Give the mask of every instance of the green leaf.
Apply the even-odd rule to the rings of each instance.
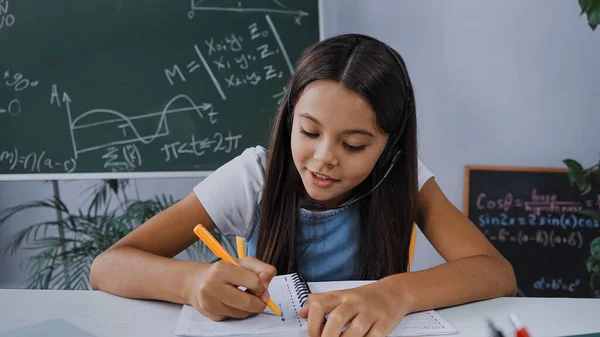
[[[581,194],[582,196],[587,194],[591,192],[592,188],[592,185],[590,184],[586,184],[586,185],[582,191],[581,190]]]
[[[582,15],[587,12],[589,7],[591,6],[592,2],[592,0],[579,0],[579,4],[581,8],[581,11],[580,15]]]
[[[117,179],[107,179],[109,180],[105,180],[105,181],[109,187],[113,190],[114,193],[118,193],[119,189],[119,180]]]
[[[580,16],[586,13],[587,15],[588,23],[593,31],[600,23],[600,0],[579,0],[579,4],[581,8]]]
[[[600,272],[600,260],[594,258],[594,256],[589,256],[586,262],[587,271],[591,273]]]
[[[584,170],[581,164],[575,160],[571,159],[566,159],[562,161],[568,168],[569,170],[568,175],[569,181],[571,185],[575,183],[579,184],[579,183],[583,178],[583,170]]]
[[[592,256],[598,260],[599,263],[600,261],[600,237],[597,237],[591,242],[590,247],[591,252]]]

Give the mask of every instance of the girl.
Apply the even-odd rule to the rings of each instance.
[[[512,267],[494,248],[471,222],[448,201],[428,170],[417,158],[417,124],[413,89],[401,57],[384,43],[365,35],[349,34],[326,39],[308,49],[298,63],[278,112],[268,148],[249,148],[199,183],[188,196],[143,224],[95,259],[90,273],[93,288],[127,297],[162,300],[193,305],[199,312],[214,320],[242,318],[265,309],[268,283],[278,273],[300,272],[309,281],[370,279],[378,281],[359,288],[311,295],[299,314],[307,319],[309,336],[385,336],[410,312],[515,294],[516,284]],[[171,259],[198,240],[192,230],[198,222],[210,230],[217,227],[224,233],[246,238],[249,258],[240,259],[241,267],[221,262],[209,264]],[[424,271],[407,273],[410,235],[415,222],[447,263]],[[238,286],[245,286],[250,292],[239,292]],[[323,317],[328,314],[327,323],[322,327]]]

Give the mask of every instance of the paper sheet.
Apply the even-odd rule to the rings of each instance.
[[[176,336],[226,336],[255,335],[306,330],[306,320],[298,316],[300,305],[294,291],[291,280],[283,276],[274,278],[270,285],[269,289],[272,299],[282,312],[284,320],[273,313],[267,308],[263,314],[257,315],[241,320],[230,319],[220,322],[214,322],[197,312],[195,308],[188,305],[183,306],[176,328]],[[458,331],[434,310],[422,312],[409,314],[402,321],[392,332],[389,336],[411,336],[452,334]],[[313,293],[320,293],[335,290],[353,288],[373,282],[371,281],[344,281],[342,282],[309,282],[308,285]]]

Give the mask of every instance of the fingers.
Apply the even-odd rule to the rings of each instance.
[[[331,293],[325,293],[323,294],[311,294],[308,298],[305,307],[300,311],[308,315],[307,324],[307,328],[309,336],[314,337],[320,336],[325,337],[325,331],[323,331],[323,335],[320,334],[323,327],[323,323],[325,319],[325,315],[329,314],[331,311],[339,305],[339,297]],[[330,336],[339,336],[341,329],[340,327],[336,334]],[[329,317],[327,322],[325,329],[329,324]],[[333,318],[337,320],[341,318]],[[331,331],[330,327],[327,331]]]
[[[366,337],[382,337],[387,336],[389,332],[393,329],[386,329],[384,326],[383,322],[379,320],[377,320],[373,325],[369,331],[365,336]]]
[[[307,329],[309,337],[316,337],[321,336],[321,332],[324,319],[326,314],[325,309],[318,301],[310,305],[309,313],[307,321]]]
[[[253,257],[246,257],[239,260],[240,265],[245,268],[257,274],[262,283],[268,285],[272,279],[277,273],[277,271],[275,267],[269,264],[263,262]]]
[[[348,323],[356,316],[358,312],[358,308],[346,305],[341,305],[336,307],[330,312],[326,323],[321,336],[324,337],[338,337],[346,325]],[[361,334],[356,336],[362,337],[365,331]]]
[[[347,329],[343,333],[340,337],[361,337],[366,335],[376,321],[376,318],[370,317],[366,314],[360,313],[355,316],[350,324],[349,324]]]
[[[196,310],[210,319],[214,321],[222,321],[230,317],[235,318],[242,319],[247,317],[252,313],[245,311],[226,305],[221,302],[214,302],[212,305],[203,307],[195,306]]]
[[[260,298],[264,296],[267,289],[265,285],[258,276],[256,272],[250,270],[245,267],[241,268],[227,262],[221,261],[216,263],[214,273],[221,275],[223,282],[232,285],[236,287],[241,286],[247,288],[251,293]]]
[[[270,280],[272,272],[269,265],[249,259],[243,263],[253,269],[253,270],[222,261],[215,263],[200,275],[198,282],[193,285],[194,293],[191,303],[201,313],[214,321],[220,321],[229,317],[244,318],[253,313],[259,313],[265,310],[266,302],[270,297],[265,285],[255,270],[263,271],[266,278]],[[239,286],[246,288],[248,292],[240,291]]]
[[[250,293],[239,290],[237,287],[229,286],[224,286],[219,295],[220,300],[226,305],[231,307],[240,309],[247,312],[258,313],[263,312],[266,306],[266,302],[254,295]]]

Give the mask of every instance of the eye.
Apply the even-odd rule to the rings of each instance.
[[[348,150],[352,152],[356,152],[364,150],[365,146],[353,146],[346,143],[344,143],[344,147]]]
[[[301,127],[301,131],[300,132],[306,136],[310,138],[314,138],[318,137],[318,134],[312,133],[307,132],[307,131],[302,128]]]

